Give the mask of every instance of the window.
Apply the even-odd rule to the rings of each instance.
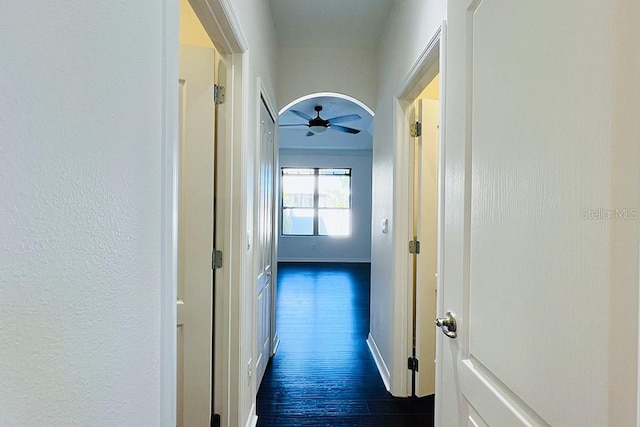
[[[282,221],[281,228],[283,235],[315,236],[349,236],[351,232],[351,169],[345,168],[281,168],[282,177],[281,194],[282,205],[281,214]]]

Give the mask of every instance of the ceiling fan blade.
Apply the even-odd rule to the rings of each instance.
[[[361,119],[361,116],[357,114],[348,114],[350,115],[345,115],[332,118],[327,120],[330,124],[347,122],[350,121],[357,120]]]
[[[279,124],[279,127],[308,127],[308,124],[302,123],[300,124]]]
[[[339,125],[331,125],[330,128],[338,131],[354,134],[356,134],[360,133],[360,130],[343,126]]]
[[[310,131],[308,131],[306,135],[307,137],[312,136],[313,136],[316,134]]]
[[[310,116],[300,111],[291,109],[290,112],[308,121],[312,120],[313,118]]]

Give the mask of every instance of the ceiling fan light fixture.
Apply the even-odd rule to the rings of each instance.
[[[325,132],[330,128],[337,131],[353,134],[358,134],[360,130],[340,125],[333,123],[339,123],[362,119],[358,114],[350,114],[334,117],[326,120],[320,117],[320,113],[323,108],[319,105],[315,105],[314,109],[318,115],[314,118],[299,110],[291,109],[288,111],[308,121],[304,124],[280,124],[281,127],[291,126],[296,127],[307,126],[308,130],[305,136],[311,136]]]
[[[309,130],[315,134],[319,134],[324,132],[329,128],[321,125],[312,125],[314,126],[309,126]]]

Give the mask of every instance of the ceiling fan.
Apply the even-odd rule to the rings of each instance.
[[[290,112],[308,121],[306,124],[289,124],[279,125],[282,127],[307,126],[309,128],[309,132],[307,132],[306,136],[311,136],[325,132],[329,128],[339,131],[354,134],[359,134],[360,130],[336,124],[339,123],[361,119],[361,116],[357,114],[352,114],[340,116],[325,120],[320,117],[320,113],[323,107],[318,105],[313,108],[317,112],[317,116],[314,118],[300,111],[291,109]]]

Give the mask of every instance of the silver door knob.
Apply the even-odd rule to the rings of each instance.
[[[448,337],[454,339],[457,337],[457,324],[455,316],[452,312],[446,312],[446,317],[442,318],[437,318],[434,322],[436,326],[440,327],[443,333]]]

